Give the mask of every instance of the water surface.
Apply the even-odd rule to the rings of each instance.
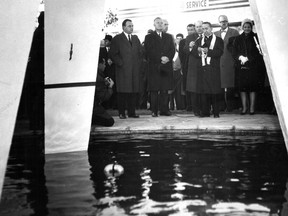
[[[89,151],[48,155],[44,157],[41,153],[41,148],[43,141],[41,137],[23,137],[14,139],[10,155],[4,184],[2,200],[0,206],[0,215],[39,215],[43,216],[48,215],[54,216],[61,215],[73,216],[90,215],[215,215],[287,215],[287,187],[288,171],[287,166],[288,158],[284,142],[282,137],[255,136],[251,137],[240,137],[205,135],[199,136],[183,135],[150,135],[134,136],[130,135],[102,137],[96,136],[91,137]],[[105,167],[116,162],[124,168],[124,173],[119,176],[115,175],[106,175],[104,171]]]

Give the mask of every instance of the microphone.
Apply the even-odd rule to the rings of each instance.
[[[199,37],[193,42],[195,42],[201,38],[201,36],[197,36]]]

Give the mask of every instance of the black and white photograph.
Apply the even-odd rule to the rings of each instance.
[[[157,216],[189,216],[288,216],[288,104],[287,100],[288,84],[288,42],[286,38],[288,22],[288,1],[280,0],[104,0],[1,0],[0,5],[0,53],[0,137],[1,141],[0,162],[0,216]]]

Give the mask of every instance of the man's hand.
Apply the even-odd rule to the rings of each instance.
[[[193,47],[195,44],[194,40],[193,42],[192,40],[189,44],[189,48],[193,48]]]
[[[110,58],[107,60],[107,62],[109,65],[110,66],[111,66],[113,62],[112,61]]]
[[[165,56],[162,56],[161,59],[161,63],[164,64],[168,63],[169,62],[169,58]]]
[[[105,82],[107,86],[107,87],[112,88],[114,84],[114,82],[111,78],[107,77],[105,78]]]
[[[206,54],[208,52],[208,48],[206,47],[204,48],[202,48],[203,53]]]
[[[208,51],[208,48],[207,47],[203,48],[202,47],[198,47],[198,51],[199,55],[205,54],[206,55]]]

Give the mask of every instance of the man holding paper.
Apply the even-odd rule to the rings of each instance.
[[[200,114],[200,107],[198,91],[197,92],[198,84],[198,69],[197,69],[201,63],[200,62],[199,56],[195,57],[196,56],[192,55],[192,50],[194,46],[197,41],[201,41],[202,37],[203,31],[202,27],[203,21],[197,21],[195,24],[195,30],[196,32],[189,35],[186,38],[184,49],[185,54],[186,52],[187,58],[187,66],[186,87],[186,92],[188,100],[190,99],[191,103],[191,107],[193,111],[195,116],[199,116]]]
[[[219,37],[216,37],[212,32],[212,27],[211,23],[207,22],[203,22],[203,32],[204,34],[201,40],[196,41],[194,47],[193,45],[192,53],[194,56],[201,59],[200,67],[198,67],[198,81],[197,88],[200,95],[200,117],[209,117],[211,105],[213,109],[214,118],[219,118],[219,94],[222,92],[221,87],[220,62],[220,58],[223,54],[224,44],[223,40]]]

